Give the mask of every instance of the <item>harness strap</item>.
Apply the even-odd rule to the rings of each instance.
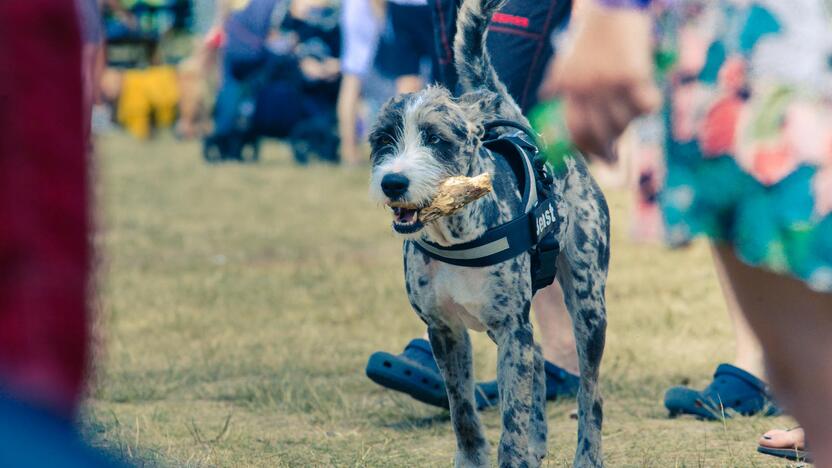
[[[497,264],[525,253],[532,254],[531,273],[534,292],[552,283],[555,275],[555,260],[559,252],[559,247],[553,232],[558,223],[557,214],[551,195],[552,176],[545,170],[543,162],[536,158],[537,150],[532,130],[517,122],[506,120],[498,120],[484,124],[487,131],[500,127],[515,127],[521,132],[511,135],[503,135],[485,139],[482,144],[493,154],[501,155],[508,163],[517,178],[524,208],[524,214],[505,224],[489,229],[480,237],[472,241],[451,246],[443,246],[421,239],[415,241],[416,247],[430,257],[453,265],[469,267],[483,267]]]
[[[496,119],[491,121],[484,123],[484,128],[487,132],[496,128],[503,127],[509,127],[517,129],[523,132],[528,138],[530,142],[534,142],[538,139],[536,133],[530,128],[516,121],[504,119]],[[537,146],[532,145],[536,154],[537,151]]]
[[[445,247],[419,239],[415,242],[419,249],[434,258],[450,264],[469,267],[481,267],[490,266],[508,260],[528,251],[535,242],[528,215],[514,219],[510,222],[489,230],[481,237],[473,241],[462,244]]]

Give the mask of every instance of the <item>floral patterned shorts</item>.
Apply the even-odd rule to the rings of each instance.
[[[666,156],[664,187],[657,198],[665,219],[665,235],[671,245],[682,245],[700,233],[733,246],[741,259],[752,265],[795,276],[817,291],[832,292],[832,0],[684,0],[672,2],[668,30],[675,31],[667,43],[675,52],[675,64],[666,77],[667,97],[664,112],[652,126],[664,128],[663,142]]]

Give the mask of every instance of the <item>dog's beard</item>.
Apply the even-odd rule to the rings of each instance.
[[[419,211],[430,204],[437,192],[440,184],[448,175],[444,166],[436,159],[428,147],[419,146],[388,158],[373,168],[370,186],[370,196],[374,200],[389,207],[393,216],[392,228],[394,233],[407,238],[416,237],[425,225],[419,220]],[[407,191],[401,199],[392,200],[383,193],[381,182],[384,176],[392,173],[398,173],[406,177],[410,181]]]

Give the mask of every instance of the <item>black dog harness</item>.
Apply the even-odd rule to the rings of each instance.
[[[492,266],[527,252],[531,255],[531,273],[534,292],[553,283],[556,271],[555,262],[560,249],[555,235],[555,229],[560,222],[553,197],[553,177],[544,160],[538,156],[538,150],[532,130],[517,122],[508,120],[496,120],[485,124],[486,134],[482,144],[493,154],[503,157],[511,168],[518,182],[524,207],[524,214],[502,225],[489,229],[479,238],[469,242],[446,247],[421,239],[415,241],[417,248],[430,257],[454,265],[472,267]],[[513,134],[494,135],[493,130],[499,127],[512,127],[521,131]]]

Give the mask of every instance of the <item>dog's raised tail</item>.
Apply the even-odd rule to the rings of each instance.
[[[500,80],[493,66],[486,46],[487,30],[493,14],[504,4],[506,0],[463,0],[458,13],[456,35],[454,39],[454,48],[455,66],[463,92],[468,92],[483,88],[496,93],[499,97],[499,103],[497,111],[502,117],[523,122],[527,122],[519,107],[508,92],[507,88]]]

